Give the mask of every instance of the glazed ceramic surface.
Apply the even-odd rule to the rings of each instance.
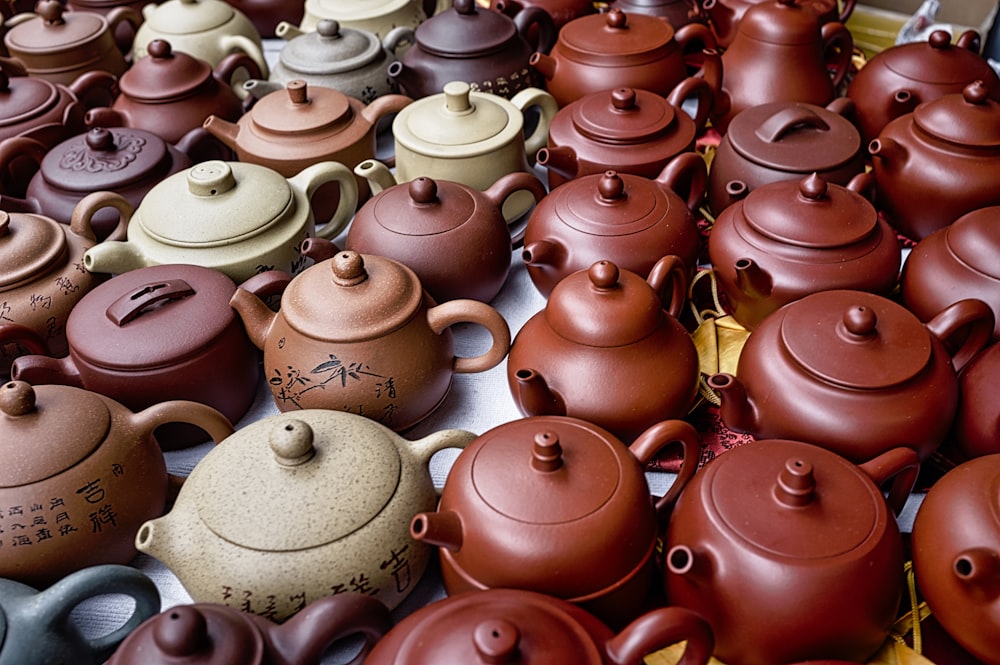
[[[242,428],[226,445],[213,448],[191,472],[169,514],[141,525],[136,537],[136,547],[166,563],[196,601],[236,605],[242,610],[281,622],[320,598],[352,590],[373,596],[393,609],[415,588],[430,559],[431,547],[410,539],[409,520],[419,511],[433,509],[437,498],[427,467],[430,457],[441,449],[466,446],[475,436],[462,430],[444,430],[415,441],[406,440],[368,418],[326,409],[311,409],[269,417]]]

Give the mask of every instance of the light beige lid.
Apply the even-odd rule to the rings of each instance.
[[[169,0],[156,6],[154,11],[144,17],[150,28],[159,33],[186,34],[211,30],[220,27],[233,19],[237,12],[233,6],[222,0]]]

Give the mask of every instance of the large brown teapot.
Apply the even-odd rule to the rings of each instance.
[[[707,15],[709,23],[721,49],[728,48],[732,41],[743,16],[750,7],[766,0],[703,0],[702,11]],[[836,0],[805,0],[802,4],[814,12],[819,18],[822,23],[834,21],[845,23],[852,13],[855,5],[855,0],[845,0],[841,3]],[[838,8],[839,3],[843,5]]]

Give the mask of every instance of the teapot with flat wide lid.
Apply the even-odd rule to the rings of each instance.
[[[42,116],[59,102],[62,97],[54,84],[44,79],[28,76],[10,76],[0,69],[0,101],[3,113],[0,117],[0,127],[22,123],[33,118]]]
[[[154,134],[140,129],[95,127],[87,132],[62,143],[49,150],[41,161],[39,169],[42,179],[52,187],[86,193],[99,190],[108,190],[126,194],[121,190],[143,180],[154,181],[166,176],[172,169],[177,153],[171,153],[166,142]],[[188,165],[180,157],[179,162],[181,167]]]
[[[475,150],[486,152],[491,146],[508,143],[515,134],[521,131],[522,122],[511,122],[511,113],[516,112],[519,116],[521,111],[501,105],[502,99],[483,93],[473,92],[466,82],[449,82],[444,86],[443,93],[417,102],[406,108],[408,112],[396,117],[392,129],[396,141],[411,149],[430,154],[461,149],[460,154],[466,154],[472,146],[478,146]]]
[[[295,74],[311,74],[316,75],[340,73],[358,70],[383,57],[384,50],[381,41],[371,32],[349,28],[332,19],[320,19],[315,30],[300,35],[288,41],[278,54],[279,63]]]
[[[517,24],[504,14],[479,6],[472,0],[455,0],[454,11],[445,11],[420,24],[415,31],[416,40],[419,48],[437,55],[451,57],[475,57],[503,50],[520,38]]]
[[[287,140],[293,139],[296,135],[309,134],[312,141],[334,135],[347,129],[356,118],[348,96],[337,90],[323,86],[309,85],[299,79],[286,84],[286,92],[277,91],[266,95],[255,103],[248,118],[250,126],[262,130],[262,135],[252,131],[240,139],[246,143],[241,147],[249,152],[265,152],[263,144],[283,137]]]
[[[99,13],[87,11],[67,11],[59,2],[51,0],[43,0],[36,5],[36,19],[24,21],[7,30],[5,40],[11,48],[28,53],[51,54],[55,52],[79,48],[98,38],[108,27],[108,23]]]
[[[0,262],[3,266],[0,276],[0,292],[20,287],[56,266],[67,250],[66,234],[62,226],[49,218],[40,215],[10,214],[0,211]]]
[[[617,8],[605,14],[597,14],[576,19],[566,24],[559,32],[559,48],[563,55],[573,61],[601,66],[636,65],[663,58],[665,54],[678,50],[674,28],[670,23],[658,18],[636,13],[627,15]]]
[[[659,96],[644,90],[629,88],[618,88],[610,92],[611,105],[606,95],[587,95],[572,107],[572,125],[583,135],[595,140],[618,144],[640,144],[661,136],[671,128],[676,129],[676,108]],[[675,139],[681,147],[687,145],[692,137],[679,136]]]

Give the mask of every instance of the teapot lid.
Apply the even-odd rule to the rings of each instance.
[[[452,7],[420,23],[415,30],[415,40],[420,49],[443,57],[474,57],[499,51],[512,41],[519,37],[517,27],[513,20],[498,11],[478,6],[475,0],[455,0]]]
[[[817,13],[801,0],[773,0],[755,4],[751,3],[737,25],[737,34],[770,44],[789,45],[821,43],[821,27]]]
[[[47,479],[72,467],[92,453],[105,439],[111,427],[111,416],[105,401],[95,393],[70,386],[48,385],[34,387],[24,381],[9,381],[0,388],[0,449],[4,462],[0,467],[0,488],[19,487]]]
[[[833,290],[813,293],[782,308],[785,314],[779,319],[780,339],[786,350],[802,369],[825,381],[854,389],[884,389],[899,385],[917,376],[930,363],[932,348],[930,332],[916,316],[900,305],[881,296],[855,290]]]
[[[0,210],[0,263],[3,267],[0,277],[0,292],[18,288],[37,279],[65,256],[67,245],[64,227],[50,218],[40,215],[25,213],[10,213]]]
[[[436,181],[423,175],[410,181],[405,187],[392,187],[383,191],[370,203],[372,216],[380,226],[396,234],[411,236],[427,236],[448,232],[464,224],[477,214],[477,201],[466,186],[452,181],[444,180]]]
[[[878,226],[877,211],[864,197],[838,185],[829,183],[815,173],[797,181],[789,180],[770,183],[752,191],[743,202],[743,213],[748,225],[763,236],[782,243],[816,249],[825,249],[850,246],[866,240]]]
[[[270,168],[250,163],[208,160],[169,176],[153,187],[144,198],[130,223],[139,224],[152,238],[166,245],[196,247],[219,246],[246,239],[263,232],[286,218],[295,205],[291,187],[285,178]]]
[[[45,79],[31,76],[19,76],[11,77],[0,68],[0,109],[2,113],[0,120],[0,127],[16,125],[31,119],[42,116],[59,102],[60,93],[54,84]]]
[[[609,170],[601,174],[593,174],[575,178],[565,183],[568,187],[555,189],[549,196],[554,196],[554,216],[569,227],[586,234],[597,236],[618,236],[641,232],[662,221],[670,207],[670,203],[657,184],[639,176]]]
[[[141,268],[117,275],[88,292],[70,312],[66,331],[75,352],[89,363],[101,367],[129,370],[162,368],[181,362],[202,352],[221,337],[236,315],[228,303],[236,287],[232,280],[220,271],[194,265],[166,264]]]
[[[277,90],[264,96],[255,103],[250,112],[250,121],[263,131],[314,141],[317,133],[334,134],[347,128],[354,118],[349,97],[336,89],[317,85],[308,85],[305,80],[295,79],[287,83],[285,91]]]
[[[154,175],[168,172],[172,164],[172,158],[164,141],[157,135],[140,129],[95,127],[84,133],[66,140],[49,150],[42,159],[39,170],[44,180],[55,187],[85,194],[101,190],[120,191],[139,181],[151,179]]]
[[[182,662],[186,665],[250,665],[266,662],[264,635],[249,614],[229,607],[212,603],[179,605],[166,610],[140,625],[116,653],[116,663],[153,663]]]
[[[119,88],[126,97],[145,102],[164,102],[184,98],[191,94],[214,74],[209,62],[180,51],[173,51],[171,44],[164,39],[153,39],[147,46],[147,56],[138,59],[119,79]]]
[[[662,97],[646,90],[627,88],[618,88],[587,95],[572,105],[572,123],[579,133],[598,142],[618,144],[633,144],[644,143],[663,134],[676,123],[676,112],[673,106]],[[610,92],[610,105],[607,100]]]
[[[643,278],[631,271],[620,269],[611,261],[603,260],[595,263],[588,269],[575,272],[560,280],[552,290],[544,312],[545,320],[554,332],[574,343],[588,346],[607,348],[627,345],[639,341],[662,326],[665,316],[659,296]]]
[[[849,555],[871,541],[877,541],[890,525],[889,512],[881,493],[865,473],[845,458],[818,446],[794,441],[773,439],[756,441],[751,446],[738,446],[733,457],[721,456],[705,467],[707,488],[703,496],[726,530],[768,555],[816,561]]]
[[[450,157],[467,155],[469,145],[489,144],[483,147],[484,152],[497,143],[506,143],[515,133],[520,132],[522,123],[511,122],[511,113],[501,102],[506,102],[512,109],[516,109],[510,102],[491,94],[472,91],[469,83],[453,81],[444,85],[443,93],[432,95],[416,101],[404,108],[393,121],[392,132],[398,143],[422,154],[445,154]]]
[[[317,0],[316,6],[320,9],[312,13],[318,16],[333,16],[345,23],[360,23],[378,17],[388,16],[413,4],[412,0]]]
[[[604,67],[615,67],[625,65],[642,65],[662,59],[665,54],[677,48],[674,27],[663,18],[637,13],[627,13],[613,6],[608,12],[580,17],[569,22],[560,29],[558,40],[560,53],[572,61]]]
[[[816,171],[831,171],[849,162],[858,155],[861,147],[860,131],[846,118],[835,112],[816,105],[799,102],[775,102],[750,107],[738,113],[728,127],[726,138],[738,154],[751,162],[775,170],[807,174]]]
[[[944,229],[946,245],[954,256],[980,273],[1000,279],[1000,266],[996,259],[1000,254],[1000,233],[997,226],[997,216],[1000,211],[1000,207],[990,206],[967,213]]]
[[[974,68],[985,74],[989,68],[988,62],[977,53],[966,48],[954,46],[951,41],[952,35],[946,30],[935,30],[930,33],[927,42],[914,42],[899,44],[884,50],[875,56],[882,65],[907,80],[923,82],[938,85],[965,83],[979,74]]]
[[[268,417],[245,427],[224,446],[215,446],[193,470],[186,484],[212,495],[213,500],[197,501],[197,515],[213,533],[237,545],[263,551],[294,551],[317,547],[346,537],[370,522],[387,505],[396,492],[402,468],[398,446],[401,439],[389,429],[361,416],[332,410],[314,409]],[[255,488],[253,493],[246,493],[247,487]],[[282,528],[273,528],[278,519]]]
[[[357,341],[381,337],[397,329],[410,320],[423,301],[425,296],[418,277],[411,269],[396,261],[376,255],[363,255],[351,250],[343,250],[333,257],[309,267],[293,279],[281,300],[281,314],[293,328],[310,337],[335,342]]]
[[[155,10],[144,15],[144,20],[156,33],[175,34],[187,34],[212,30],[234,19],[237,9],[223,0],[169,0],[155,6]]]
[[[320,19],[315,30],[300,35],[288,41],[280,51],[278,56],[281,63],[291,71],[305,74],[314,75],[335,74],[359,70],[383,57],[383,47],[377,36],[370,32],[341,26],[338,21],[331,19]]]
[[[10,28],[4,38],[9,46],[26,53],[47,53],[74,49],[91,42],[108,29],[107,21],[99,13],[87,11],[70,11],[58,0],[42,0],[36,4],[36,16]]]
[[[989,98],[989,90],[980,79],[967,85],[960,94],[949,94],[919,105],[912,114],[914,124],[931,135],[959,146],[997,149],[1000,145],[1000,103]]]

